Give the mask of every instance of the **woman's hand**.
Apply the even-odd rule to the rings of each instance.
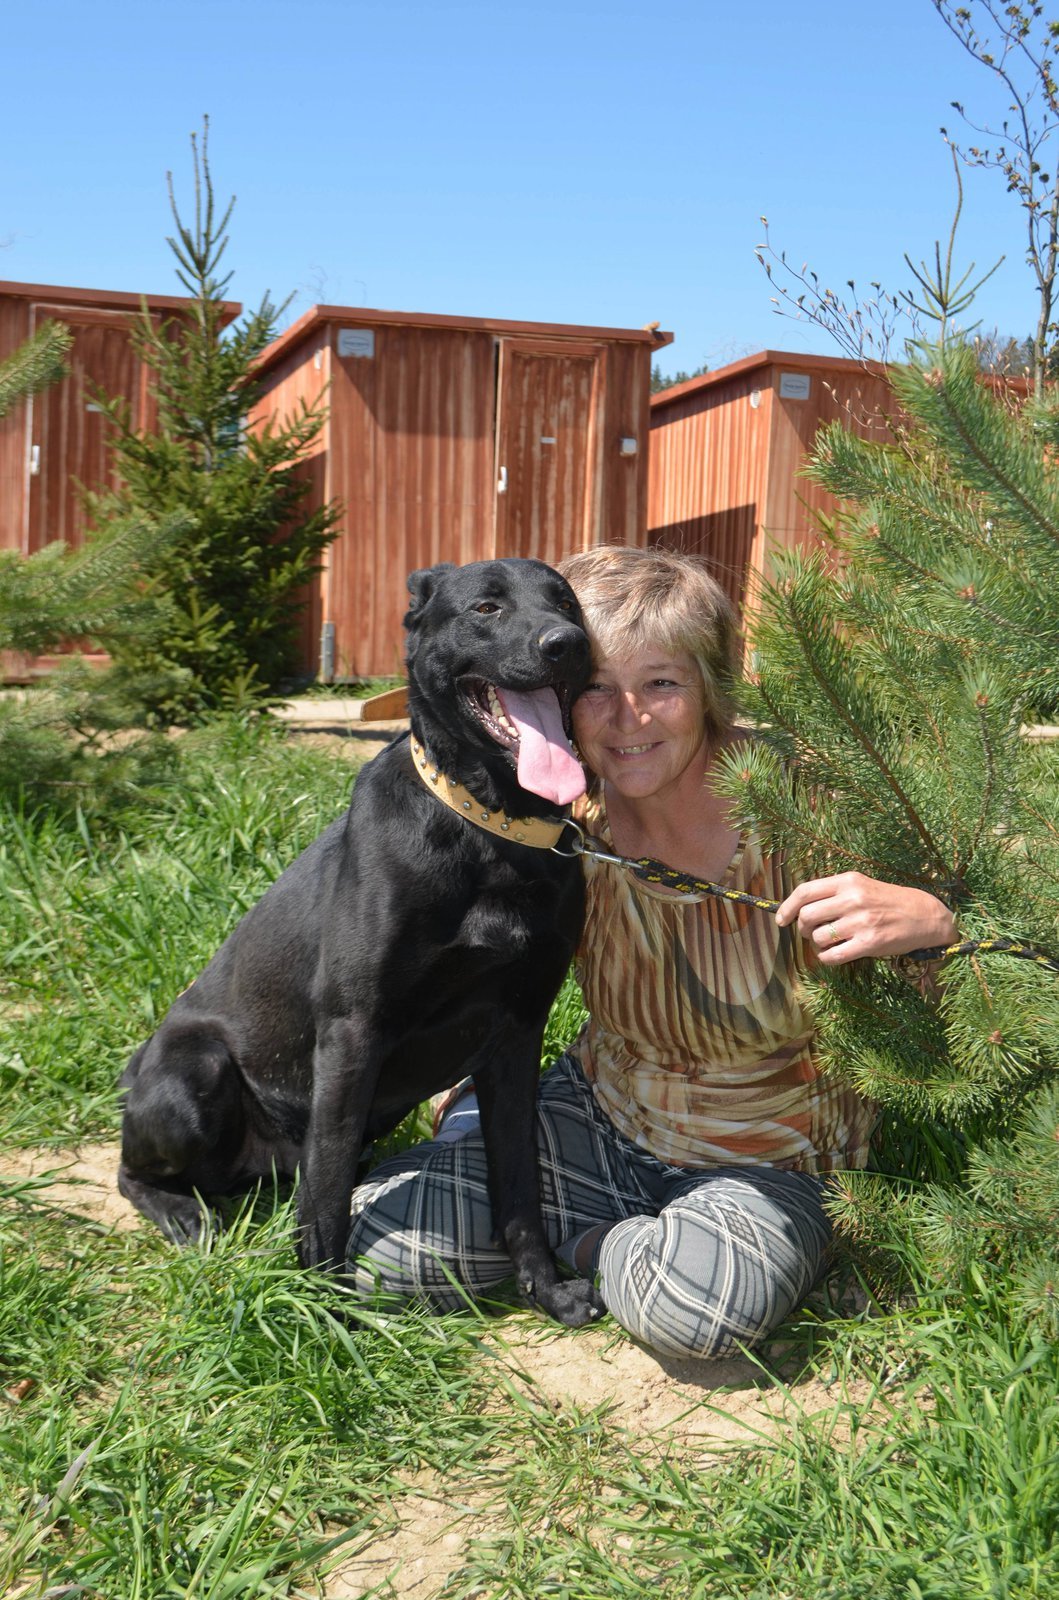
[[[917,949],[945,946],[958,942],[959,935],[952,914],[940,899],[926,891],[878,881],[855,871],[803,882],[781,903],[775,918],[780,926],[796,923],[802,936],[813,944],[822,965],[840,965],[863,957],[877,958],[904,954]]]

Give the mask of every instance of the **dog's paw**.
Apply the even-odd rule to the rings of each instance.
[[[313,1271],[336,1277],[341,1275],[345,1267],[345,1263],[341,1253],[328,1248],[319,1238],[302,1234],[298,1239],[296,1251],[299,1266],[302,1270]]]
[[[201,1202],[189,1198],[186,1203],[168,1205],[164,1215],[159,1221],[159,1226],[169,1241],[181,1248],[204,1244],[219,1227],[219,1218]]]
[[[542,1310],[564,1325],[570,1327],[583,1326],[602,1317],[606,1311],[606,1307],[597,1289],[588,1281],[577,1279],[536,1286],[532,1296],[534,1303]]]

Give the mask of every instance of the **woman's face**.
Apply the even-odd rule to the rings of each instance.
[[[708,757],[704,687],[700,670],[691,656],[648,645],[628,657],[604,659],[573,708],[574,734],[583,759],[592,771],[621,794],[632,799],[662,795],[689,772],[700,782]]]

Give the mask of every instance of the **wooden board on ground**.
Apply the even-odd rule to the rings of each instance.
[[[408,685],[401,685],[396,688],[388,690],[367,698],[360,703],[362,707],[360,721],[385,721],[407,717],[408,712]]]

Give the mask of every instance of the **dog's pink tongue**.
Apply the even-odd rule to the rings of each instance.
[[[584,793],[586,785],[583,769],[571,751],[563,725],[557,695],[551,687],[529,692],[519,692],[504,688],[497,691],[507,716],[515,724],[520,736],[517,770],[519,782],[525,789],[557,804],[566,805]]]

